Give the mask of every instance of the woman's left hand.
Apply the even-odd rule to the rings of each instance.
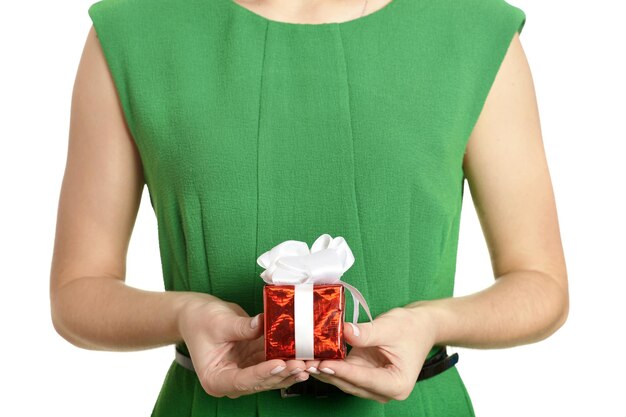
[[[413,308],[397,307],[377,316],[372,322],[358,323],[358,336],[355,332],[352,323],[345,321],[344,332],[346,342],[353,347],[344,360],[305,360],[307,370],[313,377],[336,386],[346,393],[384,403],[390,400],[404,400],[411,394],[428,353],[436,341],[435,324],[421,307]]]

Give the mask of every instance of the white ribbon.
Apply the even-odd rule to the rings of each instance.
[[[353,317],[352,323],[357,324],[359,312],[359,303],[363,306],[371,322],[373,320],[368,306],[364,298],[358,289],[340,279],[344,272],[352,266],[355,259],[347,243],[343,237],[332,238],[329,234],[323,234],[316,239],[310,250],[305,242],[290,240],[284,241],[258,257],[257,263],[265,269],[260,275],[266,283],[277,285],[294,285],[294,310],[296,359],[314,359],[314,349],[313,284],[341,284],[351,293],[354,302]]]

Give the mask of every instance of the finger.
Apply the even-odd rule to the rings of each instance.
[[[286,363],[287,368],[284,372],[288,376],[296,374],[303,372],[305,372],[306,366],[304,361],[302,360],[297,360],[293,359],[291,360],[287,360]]]
[[[272,377],[254,386],[252,391],[255,392],[266,390],[282,388],[304,380],[308,379],[308,375],[304,370],[303,372],[304,364],[302,360],[288,360],[286,363],[286,369],[277,373]]]
[[[386,397],[370,391],[363,388],[355,385],[341,378],[323,373],[319,374],[312,374],[311,377],[312,377],[326,383],[328,383],[336,386],[344,392],[349,394],[363,398],[375,400],[381,403],[386,403],[391,399]]]
[[[308,360],[306,361],[305,362],[305,370],[309,373],[315,374],[319,374],[318,365],[320,362],[320,360]]]
[[[284,365],[278,365],[271,370],[269,374],[265,373],[268,370],[255,372],[252,368],[250,375],[245,375],[241,372],[235,373],[233,383],[234,391],[227,393],[234,397],[238,396],[276,388],[276,385],[284,382],[284,380],[296,375],[303,373],[304,362],[300,360],[287,360]],[[249,368],[246,368],[239,371],[244,371]]]
[[[388,346],[394,339],[394,335],[388,334],[390,327],[379,318],[378,318],[371,322],[357,323],[345,322],[344,333],[346,340],[351,346],[360,347],[383,346]]]
[[[301,370],[301,366],[291,369],[288,361],[286,369],[263,381],[253,386],[251,389],[244,392],[234,393],[230,398],[236,398],[241,395],[246,394],[251,394],[263,391],[283,388],[305,380],[309,377],[307,373]]]
[[[222,396],[232,394],[240,394],[252,391],[253,387],[261,384],[267,381],[272,381],[269,383],[277,383],[289,374],[285,372],[286,364],[283,360],[275,359],[269,361],[265,361],[258,364],[241,369],[237,367],[219,369],[212,372],[207,372],[203,379],[206,386],[205,390],[211,395]]]
[[[260,313],[254,317],[242,316],[230,316],[230,318],[222,321],[221,334],[223,341],[232,341],[256,339],[263,333],[263,313]]]
[[[244,357],[238,364],[239,367],[242,368],[255,365],[262,362],[266,360],[265,353],[264,351],[258,351]]]
[[[264,340],[262,336],[252,340],[246,341],[242,343],[234,342],[235,346],[236,356],[240,359],[236,360],[239,367],[242,368],[260,363],[261,362],[266,361],[266,357],[264,347]]]
[[[305,371],[301,371],[291,375],[283,380],[282,382],[275,384],[273,388],[276,389],[287,388],[296,383],[305,381],[309,378],[309,374]]]
[[[320,371],[330,376],[340,378],[358,387],[360,387],[377,394],[394,399],[403,399],[410,394],[409,388],[413,388],[409,382],[407,377],[394,365],[390,364],[383,368],[379,367],[372,367],[357,365],[351,363],[347,361],[329,360],[323,360],[317,365]]]

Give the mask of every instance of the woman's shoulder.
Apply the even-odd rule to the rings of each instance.
[[[210,15],[216,12],[220,3],[215,1],[183,0],[97,0],[89,6],[88,13],[92,20],[100,19],[101,20],[110,19],[119,26],[133,26],[137,29],[162,28],[168,26],[175,26],[189,21],[195,16]]]
[[[104,13],[113,14],[119,14],[120,16],[136,11],[140,10],[149,6],[153,7],[160,4],[165,3],[161,0],[97,0],[89,6],[88,11],[91,16],[93,13],[106,14]]]
[[[459,26],[469,25],[478,30],[497,26],[511,20],[520,19],[525,21],[525,16],[524,11],[513,3],[506,0],[424,0],[426,8],[441,18],[441,23],[446,23]],[[398,0],[401,1],[413,1],[411,0]]]
[[[98,0],[90,5],[90,8],[101,8],[111,10],[143,10],[148,11],[161,8],[176,9],[180,9],[193,4],[197,2],[193,1],[187,0]]]
[[[146,48],[153,50],[152,46],[159,43],[164,51],[174,48],[179,44],[199,35],[216,33],[219,29],[219,22],[224,20],[220,10],[220,2],[212,0],[205,1],[193,0],[99,0],[89,5],[88,14],[101,41],[106,42],[117,49],[142,56],[147,53]]]
[[[465,51],[470,54],[478,51],[489,54],[500,47],[502,43],[509,44],[515,32],[521,32],[526,22],[526,15],[524,11],[507,0],[417,0],[417,3],[424,1],[425,6],[417,16],[421,25],[425,26],[429,35],[436,34],[436,38],[444,45],[454,45],[457,51]],[[393,0],[397,1],[414,1],[412,0]]]
[[[442,9],[455,10],[465,10],[471,13],[481,14],[488,13],[491,11],[501,9],[520,8],[514,5],[515,0],[421,0],[423,1],[427,1],[429,7],[438,7]]]

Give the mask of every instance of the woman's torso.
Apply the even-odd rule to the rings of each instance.
[[[417,300],[453,296],[458,235],[464,180],[462,165],[465,145],[512,36],[523,24],[524,13],[501,0],[395,0],[380,9],[352,21],[330,24],[300,24],[271,21],[229,0],[101,0],[89,9],[117,87],[127,122],[139,150],[152,206],[156,214],[165,290],[206,292],[241,305],[251,316],[263,310],[261,269],[256,257],[288,238],[312,243],[321,233],[344,237],[355,255],[355,263],[341,278],[359,289],[367,300],[373,316]],[[235,399],[211,397],[203,391],[195,375],[173,361],[154,409],[153,416],[193,415],[238,416],[313,415],[412,416],[473,415],[472,404],[456,367],[418,384],[408,400],[382,404],[352,396],[332,402],[301,397],[282,399],[276,390]],[[346,311],[352,310],[352,300],[347,296]]]

